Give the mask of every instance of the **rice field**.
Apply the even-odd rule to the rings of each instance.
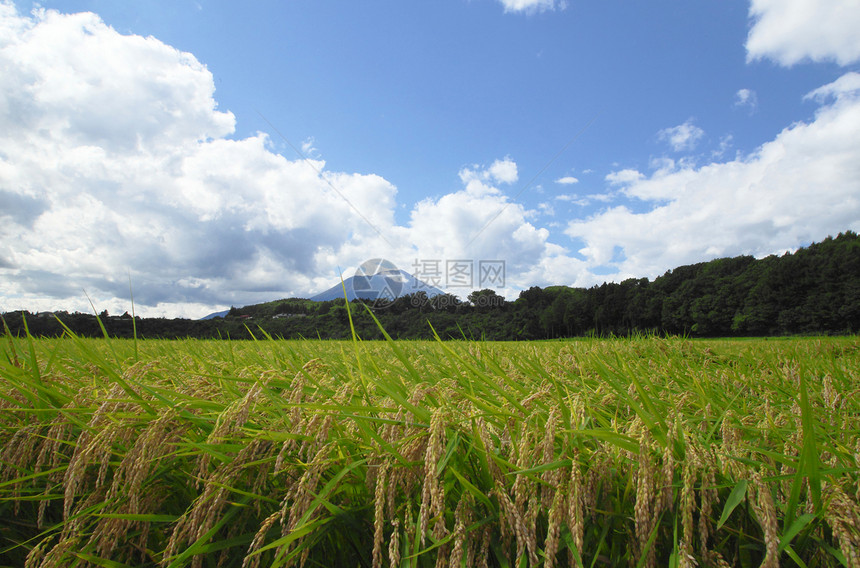
[[[5,338],[0,347],[0,566],[205,567],[315,566],[382,567],[808,566],[860,566],[860,343],[856,337],[836,338],[702,341],[676,338],[587,339],[561,342],[159,341]]]

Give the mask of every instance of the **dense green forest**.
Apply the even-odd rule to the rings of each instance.
[[[474,291],[465,301],[450,295],[428,298],[421,294],[402,297],[372,312],[393,338],[432,338],[435,331],[440,337],[503,340],[527,340],[594,335],[625,335],[639,332],[706,337],[857,333],[860,329],[860,236],[850,231],[787,254],[758,259],[748,256],[720,259],[676,268],[651,281],[646,278],[604,284],[587,289],[556,286],[523,290],[515,301],[508,302],[491,290]],[[77,313],[33,314],[21,312],[4,313],[5,324],[13,335],[26,334],[25,324],[33,336],[57,336],[66,328],[81,336],[103,336],[100,322],[110,336],[156,338],[228,338],[241,339],[273,337],[294,338],[348,338],[351,334],[345,301],[314,302],[302,299],[288,299],[231,309],[226,317],[207,320],[117,317],[103,312],[98,319],[93,315]],[[350,311],[357,333],[366,340],[383,337],[376,324],[360,301],[350,303]]]

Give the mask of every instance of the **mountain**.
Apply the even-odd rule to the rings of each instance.
[[[351,301],[357,298],[368,300],[388,300],[422,291],[429,297],[445,294],[443,291],[420,280],[405,271],[396,269],[382,270],[368,276],[358,275],[343,280],[343,285],[339,283],[309,299],[316,302],[344,299],[344,286],[346,289],[346,298]]]
[[[200,318],[200,320],[208,320],[216,318],[222,318],[226,316],[229,312],[229,310],[223,310],[225,311],[216,312]]]

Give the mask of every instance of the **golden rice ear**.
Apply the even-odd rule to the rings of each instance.
[[[795,415],[793,361],[822,380],[808,385],[819,460],[821,501],[805,483],[796,497],[795,517],[809,524],[789,545],[810,567],[834,564],[834,553],[856,568],[860,517],[856,471],[860,450],[852,381],[860,375],[856,357],[801,359],[817,352],[802,341],[715,343],[710,355],[698,344],[653,340],[586,341],[555,345],[444,345],[450,352],[433,345],[398,345],[410,360],[423,358],[407,373],[390,354],[390,345],[361,344],[365,375],[358,377],[353,352],[322,343],[290,344],[297,354],[268,370],[259,352],[284,345],[233,345],[235,363],[210,362],[182,351],[160,357],[157,373],[142,362],[115,376],[137,383],[119,390],[98,365],[69,362],[60,348],[53,364],[69,370],[63,407],[35,412],[4,373],[20,381],[22,369],[0,366],[0,406],[19,405],[0,420],[12,426],[0,429],[0,496],[12,513],[13,505],[45,525],[20,540],[28,545],[26,566],[66,566],[89,554],[102,563],[201,566],[208,563],[260,568],[281,552],[283,565],[318,564],[349,525],[370,567],[407,564],[487,566],[499,563],[555,566],[578,563],[662,565],[676,549],[678,566],[728,567],[746,560],[776,567],[783,509],[790,498],[805,438]],[[177,559],[202,536],[201,544],[244,542],[211,554]],[[302,362],[327,352],[301,373]],[[271,545],[308,529],[288,544]],[[66,501],[64,478],[74,487]],[[642,386],[630,389],[632,375]]]
[[[242,563],[242,568],[258,568],[260,564],[262,556],[256,552],[262,547],[266,536],[269,531],[279,519],[281,515],[281,511],[277,510],[266,518],[255,535]]]
[[[164,556],[166,560],[177,554],[184,544],[195,542],[213,528],[224,511],[231,495],[230,488],[236,485],[236,481],[248,464],[255,462],[269,450],[261,439],[253,439],[247,442],[232,460],[223,462],[203,481],[203,489],[190,508],[177,522],[166,547]],[[192,567],[202,562],[201,555],[195,555],[192,560]]]
[[[860,470],[860,436],[856,441],[853,453],[854,467],[855,469]],[[854,481],[856,490],[855,495],[855,502],[860,504],[860,479],[855,477]]]
[[[824,513],[826,519],[838,541],[840,549],[845,557],[849,568],[860,567],[860,504],[852,500],[850,496],[836,483],[826,483],[824,488],[825,500],[828,504]]]
[[[45,557],[45,551],[52,549],[53,537],[49,536],[38,542],[30,551],[26,556],[24,568],[37,568],[42,565],[42,563]]]
[[[429,518],[437,518],[436,526],[441,521],[441,529],[433,529],[440,533],[444,533],[444,516],[445,498],[439,470],[439,463],[443,455],[445,444],[445,412],[443,408],[439,408],[433,413],[429,430],[429,436],[424,458],[424,481],[422,489],[421,507],[419,514],[419,528],[422,547],[425,541]],[[437,534],[437,539],[441,535]]]
[[[41,458],[40,446],[46,446],[50,444],[43,444],[40,433],[40,428],[35,425],[29,425],[20,428],[12,435],[0,454],[0,464],[5,465],[0,471],[0,482],[13,482],[17,477],[16,472],[25,469],[35,462],[37,463],[37,470],[40,466]],[[11,499],[14,504],[12,509],[16,517],[20,514],[22,482],[12,483]]]
[[[653,442],[647,431],[643,429],[640,434],[640,446],[638,464],[635,474],[636,480],[636,500],[634,510],[635,533],[637,540],[637,559],[645,558],[644,567],[649,568],[654,568],[656,564],[656,552],[654,546],[649,546],[649,540],[656,525],[658,497],[660,493],[657,486],[658,482],[657,469],[651,454],[651,449]]]
[[[681,500],[682,520],[682,531],[679,555],[679,565],[683,568],[692,568],[696,564],[693,556],[694,522],[694,513],[696,508],[695,495],[696,468],[692,460],[688,460],[683,467]]]
[[[517,469],[521,471],[529,469],[535,464],[535,455],[533,448],[537,445],[535,441],[538,435],[537,429],[530,426],[528,420],[525,419],[521,421],[519,431],[519,443],[517,446]],[[516,506],[521,515],[525,515],[525,511],[529,496],[534,489],[532,480],[526,475],[519,473],[516,474],[513,486],[513,493]]]
[[[473,516],[472,514],[475,504],[471,493],[465,492],[461,497],[455,510],[454,519],[453,542],[454,542],[448,563],[452,568],[460,566],[464,558],[470,558],[474,547],[471,542],[467,537],[466,528],[471,524]]]
[[[555,488],[552,502],[547,514],[548,518],[547,536],[544,543],[545,565],[546,568],[554,568],[560,540],[562,524],[567,512],[565,506],[569,500],[567,474],[561,478],[561,481]],[[575,463],[573,469],[578,467]],[[581,542],[578,549],[581,550]],[[576,542],[575,536],[573,541]]]
[[[172,408],[168,408],[142,432],[118,466],[105,502],[116,503],[114,511],[115,517],[108,516],[100,519],[89,541],[100,557],[109,557],[123,539],[136,530],[141,532],[141,548],[146,549],[146,539],[150,523],[146,521],[133,520],[120,517],[124,515],[133,515],[156,514],[166,496],[165,492],[148,490],[144,492],[144,483],[165,456],[174,449],[175,443],[187,427],[178,422],[178,412]]]
[[[541,465],[549,464],[555,461],[556,451],[555,445],[556,439],[556,431],[560,420],[558,408],[554,405],[550,410],[546,421],[543,438],[539,450],[541,454]],[[541,490],[541,503],[544,510],[548,511],[551,507],[552,500],[558,484],[559,473],[558,468],[544,471],[541,477],[542,483]]]
[[[385,524],[385,509],[387,494],[386,484],[388,476],[388,464],[384,462],[378,469],[375,486],[374,515],[374,534],[372,556],[372,564],[373,568],[381,568],[382,564],[382,560],[383,532]]]
[[[528,531],[523,516],[517,508],[504,488],[499,482],[496,482],[493,492],[499,500],[501,521],[511,528],[514,534],[516,541],[516,561],[518,564],[525,553],[528,537]]]
[[[567,521],[573,540],[573,544],[580,557],[583,553],[585,520],[584,518],[585,502],[583,479],[580,463],[580,453],[578,448],[574,448],[573,452],[569,483],[567,489],[567,500],[568,504],[567,515]]]
[[[779,568],[779,541],[777,511],[770,488],[763,483],[760,471],[754,471],[752,477],[756,496],[752,505],[764,533],[764,538],[766,554],[760,568]]]
[[[704,468],[701,473],[699,524],[699,532],[700,554],[703,558],[708,558],[709,552],[709,542],[713,529],[713,509],[718,497],[716,486],[715,468]]]
[[[400,540],[401,536],[400,519],[394,519],[391,521],[392,527],[392,532],[388,550],[389,556],[389,566],[394,567],[400,566],[401,550],[400,551],[401,545]]]
[[[113,460],[114,446],[125,447],[129,445],[135,434],[136,420],[126,418],[141,413],[141,407],[135,402],[126,400],[127,394],[122,385],[115,385],[108,394],[106,399],[96,411],[78,441],[64,476],[64,501],[63,510],[65,527],[74,526],[70,521],[72,516],[85,509],[85,503],[95,495],[102,495],[107,492],[107,477]],[[90,467],[99,466],[94,481]]]
[[[659,508],[660,511],[673,510],[674,506],[674,490],[675,464],[674,450],[673,445],[676,434],[673,427],[670,429],[671,435],[667,435],[667,440],[663,451],[662,460],[662,468],[660,474],[660,483],[662,486]]]
[[[336,446],[336,442],[330,442],[317,451],[312,460],[308,463],[307,467],[298,482],[284,500],[282,508],[282,519],[286,519],[286,523],[282,523],[282,536],[286,536],[298,526],[300,520],[308,510],[313,500],[323,473],[328,465],[330,454]]]
[[[215,427],[207,438],[205,443],[209,445],[219,443],[237,433],[245,425],[257,399],[263,390],[260,382],[255,382],[248,390],[242,398],[235,401],[224,409],[216,420]],[[208,452],[201,452],[198,461],[196,476],[198,488],[202,485],[204,479],[208,477],[208,469],[211,463],[212,454]]]
[[[80,537],[76,535],[61,535],[58,542],[48,552],[43,555],[36,555],[32,559],[28,556],[25,568],[33,567],[34,568],[61,568],[68,565],[69,556],[72,552],[80,544]],[[37,558],[39,563],[36,565]]]

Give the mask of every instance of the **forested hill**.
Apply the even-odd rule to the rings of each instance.
[[[489,289],[472,293],[465,302],[447,294],[431,298],[418,294],[397,299],[394,303],[373,312],[387,331],[394,338],[431,338],[434,330],[443,338],[534,339],[647,332],[701,336],[753,336],[857,333],[860,329],[860,236],[849,231],[789,254],[756,260],[750,256],[727,258],[676,268],[653,280],[633,279],[583,289],[563,286],[533,287],[522,292],[517,300],[509,303]],[[344,301],[312,302],[308,300],[289,299],[231,309],[226,317],[206,321],[152,318],[134,320],[139,337],[185,337],[230,338],[270,337],[345,338],[350,336],[349,322]],[[97,336],[103,334],[94,316],[83,314],[25,314],[32,335],[59,335],[63,330],[57,317],[78,335]],[[381,333],[359,300],[350,305],[355,326],[362,339],[382,338]],[[129,337],[133,334],[132,317],[102,314],[101,320],[110,335]],[[12,334],[24,334],[22,312],[5,313],[4,318]]]
[[[851,231],[788,254],[757,259],[747,256],[720,259],[676,268],[650,282],[646,279],[633,279],[582,290],[566,288],[526,291],[520,297],[533,295],[541,313],[540,330],[545,335],[578,334],[593,328],[597,332],[622,334],[634,329],[703,336],[761,336],[781,334],[826,333],[855,333],[860,331],[860,237]]]

